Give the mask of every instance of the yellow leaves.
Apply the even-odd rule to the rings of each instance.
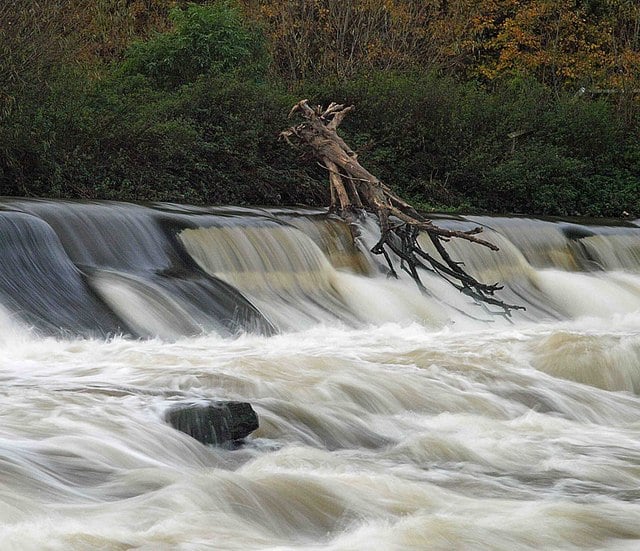
[[[603,47],[602,32],[598,27],[599,22],[586,17],[586,12],[580,10],[572,0],[523,0],[519,2],[492,2],[490,10],[486,11],[472,20],[476,32],[478,59],[475,73],[492,79],[503,73],[516,73],[532,74],[543,80],[552,78],[555,83],[560,75],[565,86],[584,79],[593,80],[603,61],[602,51]]]
[[[570,86],[583,82],[611,86],[612,75],[640,73],[638,55],[640,47],[640,3],[629,0],[603,0],[596,15],[588,9],[588,3],[574,0],[407,0],[360,0],[356,2],[335,0],[240,0],[264,25],[280,71],[294,79],[331,72],[343,76],[371,68],[443,67],[450,71],[491,80],[505,73],[531,74],[543,81]]]

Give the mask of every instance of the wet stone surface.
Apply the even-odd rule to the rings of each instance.
[[[220,446],[232,446],[258,428],[259,424],[257,415],[250,404],[246,402],[228,401],[216,401],[216,402],[180,404],[171,408],[166,414],[165,418],[170,425],[204,444]]]

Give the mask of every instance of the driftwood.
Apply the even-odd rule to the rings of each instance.
[[[400,258],[402,268],[408,272],[420,288],[425,291],[417,268],[428,269],[440,275],[461,291],[481,304],[497,306],[501,309],[498,313],[509,315],[511,311],[523,307],[508,304],[494,297],[494,293],[503,287],[497,284],[485,284],[478,281],[464,270],[462,263],[454,261],[447,251],[444,244],[452,238],[462,239],[498,251],[497,246],[477,236],[482,232],[481,226],[468,231],[449,230],[438,226],[418,212],[360,164],[357,155],[336,132],[346,115],[355,107],[332,103],[324,110],[321,106],[311,107],[306,99],[293,106],[289,116],[300,115],[304,121],[282,132],[280,136],[293,146],[292,138],[308,148],[328,171],[331,195],[331,210],[341,215],[349,224],[352,229],[357,227],[357,221],[364,212],[370,212],[377,216],[381,234],[379,240],[371,250],[375,254],[383,255],[389,267],[390,275],[398,277],[389,250]],[[423,232],[427,234],[439,256],[435,257],[421,248],[416,238]]]

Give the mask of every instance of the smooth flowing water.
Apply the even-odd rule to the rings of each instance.
[[[449,243],[452,254],[482,281],[504,283],[501,299],[528,307],[509,318],[492,315],[433,274],[424,273],[428,294],[421,294],[410,279],[387,280],[383,266],[366,252],[375,236],[372,221],[362,224],[362,243],[354,247],[346,226],[322,212],[307,210],[209,209],[170,205],[85,204],[4,199],[0,207],[0,379],[3,383],[0,431],[0,549],[288,550],[559,549],[640,549],[640,222],[613,225],[489,217],[443,218],[437,223],[463,229],[484,224],[486,238],[501,246],[498,254],[464,243]],[[250,401],[258,414],[261,426],[236,450],[205,446],[167,425],[164,413],[177,403],[215,399]]]

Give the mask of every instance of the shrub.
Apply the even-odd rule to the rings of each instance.
[[[201,6],[192,4],[185,9],[175,8],[169,14],[174,26],[173,31],[157,35],[151,40],[136,43],[127,51],[125,60],[120,69],[126,74],[141,74],[149,78],[155,86],[165,89],[169,89],[193,82],[202,75],[225,73],[246,65],[250,65],[252,74],[263,72],[266,68],[266,50],[262,41],[261,34],[250,27],[241,16],[240,11],[229,2],[220,1],[212,5]]]

